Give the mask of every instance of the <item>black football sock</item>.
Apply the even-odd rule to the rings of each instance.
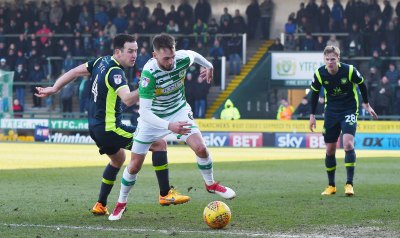
[[[103,173],[103,175],[101,187],[100,191],[99,196],[98,202],[102,203],[103,207],[107,205],[107,198],[111,191],[113,186],[116,179],[116,177],[120,169],[121,168],[116,168],[108,164],[105,169]]]
[[[335,155],[331,155],[331,156],[326,155],[325,162],[326,169],[328,177],[329,185],[331,186],[335,186],[335,178],[336,164],[336,160]]]
[[[169,172],[167,156],[167,151],[157,151],[152,153],[152,161],[153,165],[157,178],[160,190],[160,195],[163,196],[167,195],[170,189],[169,178]]]
[[[353,185],[353,179],[355,170],[356,160],[356,155],[354,149],[353,149],[349,151],[345,151],[345,164],[347,175],[347,180],[346,184],[350,184]]]

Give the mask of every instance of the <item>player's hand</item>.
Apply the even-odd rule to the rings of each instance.
[[[378,117],[374,110],[373,109],[370,105],[369,103],[363,103],[363,105],[364,109],[368,111],[371,116],[376,120],[378,119]]]
[[[314,130],[316,127],[316,122],[315,115],[311,114],[310,113],[309,127],[312,132],[314,132]]]
[[[178,122],[173,122],[169,123],[168,129],[173,132],[177,134],[186,135],[190,133],[192,129],[188,128],[192,125],[188,123],[183,121],[176,121]]]
[[[38,97],[43,98],[54,94],[58,92],[57,91],[54,87],[48,87],[44,88],[40,87],[35,87],[36,91],[38,92],[34,94],[34,95]]]
[[[203,69],[200,73],[200,77],[202,80],[206,80],[207,83],[211,83],[211,81],[213,78],[213,68],[208,68],[210,69]]]

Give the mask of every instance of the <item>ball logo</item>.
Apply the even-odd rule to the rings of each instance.
[[[294,61],[290,59],[283,59],[279,61],[276,66],[277,67],[277,71],[278,75],[282,76],[295,75],[296,71],[296,65],[295,61]]]

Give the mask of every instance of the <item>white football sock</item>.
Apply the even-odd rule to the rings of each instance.
[[[124,170],[123,175],[121,181],[121,185],[120,194],[118,200],[119,203],[126,203],[128,198],[129,193],[136,181],[137,174],[129,174],[127,166]]]
[[[207,158],[201,158],[197,156],[196,157],[198,166],[205,182],[207,185],[211,185],[215,182],[213,177],[213,173],[212,160],[210,156]]]

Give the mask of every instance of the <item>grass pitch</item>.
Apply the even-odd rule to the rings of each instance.
[[[167,236],[184,237],[400,237],[400,187],[399,183],[400,157],[398,151],[356,151],[358,156],[355,180],[355,197],[345,197],[343,187],[345,180],[345,173],[342,151],[337,154],[338,162],[337,178],[338,194],[324,198],[320,194],[327,182],[322,157],[325,151],[319,150],[247,149],[227,148],[210,148],[214,162],[215,179],[233,188],[237,193],[237,199],[226,201],[232,212],[232,222],[223,230],[212,230],[206,226],[202,220],[203,209],[211,201],[221,199],[217,196],[206,192],[190,149],[186,147],[173,147],[169,148],[171,183],[183,193],[191,196],[192,200],[187,204],[165,207],[157,205],[158,187],[154,173],[148,158],[130,195],[127,211],[121,221],[109,222],[106,217],[95,217],[89,211],[97,198],[103,169],[108,160],[105,156],[98,156],[94,145],[7,144],[2,143],[0,147],[0,237],[163,237]],[[109,208],[113,209],[119,190],[120,184],[116,184],[109,198]],[[122,173],[118,177],[119,182]]]

